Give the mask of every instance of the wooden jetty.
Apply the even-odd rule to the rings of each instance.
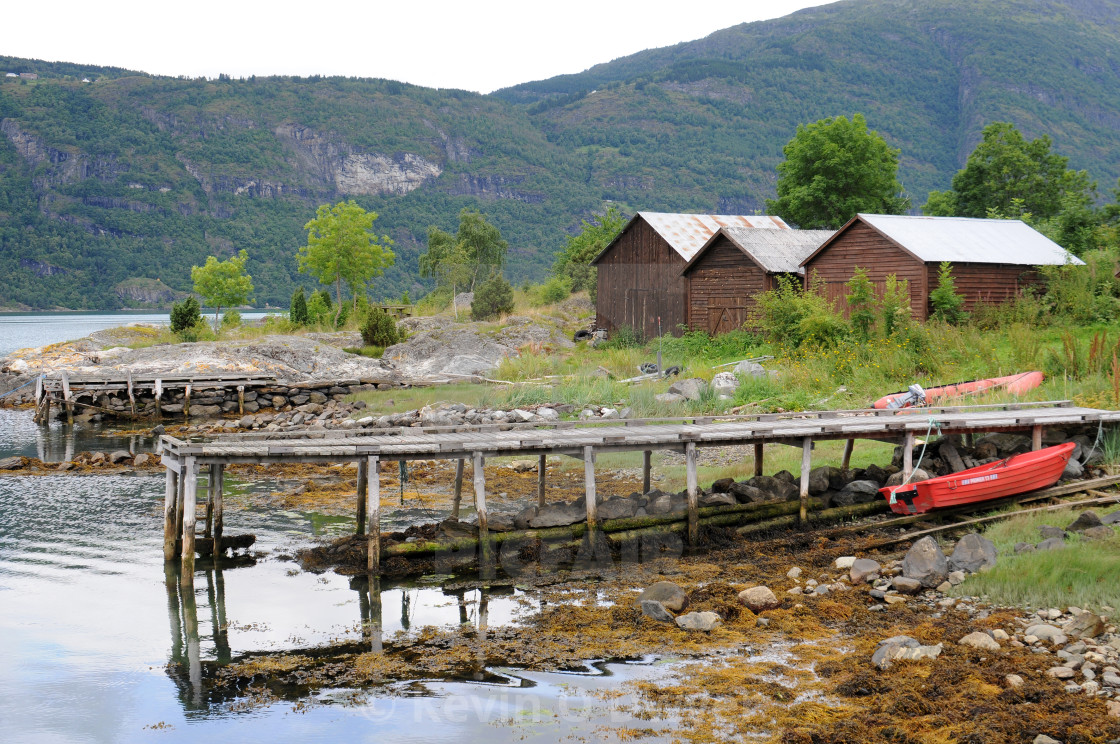
[[[199,475],[206,468],[213,542],[222,546],[222,473],[230,464],[357,463],[357,534],[368,534],[367,571],[374,575],[380,573],[381,551],[379,470],[382,462],[441,459],[457,461],[452,514],[458,516],[465,460],[473,461],[475,507],[477,512],[480,566],[491,563],[492,547],[487,524],[485,460],[492,457],[529,456],[538,457],[538,504],[544,504],[547,456],[566,455],[584,462],[587,533],[593,535],[600,527],[596,500],[595,457],[602,452],[643,451],[643,483],[649,490],[651,454],[655,450],[672,450],[686,455],[688,543],[697,544],[699,523],[698,449],[709,447],[753,445],[755,474],[762,475],[764,444],[789,444],[802,448],[799,519],[805,523],[809,509],[809,478],[814,440],[846,440],[842,466],[847,469],[856,439],[900,442],[903,447],[903,471],[906,478],[913,471],[915,438],[935,433],[968,435],[998,431],[1030,431],[1033,449],[1041,448],[1045,428],[1120,422],[1120,412],[1078,407],[1066,400],[1039,403],[869,411],[831,411],[702,418],[686,421],[625,420],[542,424],[445,427],[441,430],[420,430],[410,427],[387,430],[335,430],[300,436],[292,433],[260,433],[219,437],[207,442],[187,442],[165,435],[160,439],[160,453],[167,472],[164,514],[164,559],[181,558],[183,582],[193,581]]]

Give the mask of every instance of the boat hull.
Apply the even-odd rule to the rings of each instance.
[[[893,511],[900,514],[924,513],[935,509],[948,508],[1026,493],[1051,486],[1060,478],[1075,448],[1076,443],[1068,442],[1053,447],[1013,456],[1003,460],[912,484],[885,487],[879,491],[888,501]]]
[[[932,404],[949,399],[982,393],[994,389],[1001,389],[1015,395],[1020,395],[1037,387],[1044,381],[1044,374],[1039,371],[1031,371],[1003,377],[982,379],[925,389],[927,403]],[[882,397],[871,406],[875,409],[887,409],[892,401],[907,396],[907,390]]]

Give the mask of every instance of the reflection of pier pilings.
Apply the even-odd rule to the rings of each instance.
[[[171,638],[170,658],[172,678],[178,683],[181,698],[187,710],[199,710],[205,707],[202,688],[203,674],[197,602],[193,585],[182,582],[180,565],[174,562],[166,562],[164,567]],[[205,571],[207,601],[210,608],[210,620],[216,660],[220,664],[229,664],[232,655],[228,640],[224,579],[221,568],[216,566]]]
[[[379,652],[383,650],[383,623],[380,579],[376,577],[368,578],[356,577],[351,582],[351,588],[357,589],[359,597],[359,607],[363,632],[372,651]]]

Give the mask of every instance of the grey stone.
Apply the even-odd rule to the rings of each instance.
[[[997,651],[1001,648],[999,643],[985,633],[979,631],[975,631],[965,636],[958,641],[959,644],[969,646],[980,650],[989,651]]]
[[[1006,433],[993,433],[984,436],[974,442],[974,448],[984,444],[989,444],[994,446],[999,456],[1004,456],[1031,451],[1031,442],[1029,437],[1023,435]]]
[[[747,483],[767,495],[765,500],[778,501],[786,501],[799,498],[799,488],[791,483],[774,476],[754,476]]]
[[[1113,672],[1107,672],[1102,675],[1101,680],[1105,686],[1120,688],[1120,675]]]
[[[1075,675],[1075,670],[1068,667],[1061,666],[1050,668],[1047,672],[1048,675],[1057,679],[1072,679]]]
[[[1064,539],[1066,532],[1060,528],[1048,525],[1043,525],[1038,528],[1040,535],[1043,539],[1058,538]]]
[[[623,498],[614,498],[598,505],[598,517],[605,520],[633,517],[637,507],[636,502]]]
[[[954,586],[957,586],[964,582],[966,576],[965,571],[957,570],[955,571],[951,571],[948,577],[948,582]]]
[[[641,610],[643,615],[656,621],[668,623],[674,622],[674,618],[659,601],[645,600],[640,603]]]
[[[1076,532],[1102,525],[1100,517],[1093,510],[1088,510],[1081,513],[1076,520],[1066,527],[1066,532]]]
[[[753,612],[757,614],[763,611],[777,608],[780,604],[773,592],[767,586],[756,586],[744,590],[738,594],[738,598],[741,603]]]
[[[891,582],[891,586],[897,591],[903,594],[910,595],[917,595],[923,588],[921,582],[915,579],[909,578],[902,576],[895,576]]]
[[[117,464],[131,458],[131,453],[124,450],[118,450],[111,453],[108,458],[112,464]]]
[[[951,571],[964,571],[970,573],[987,570],[995,566],[997,561],[997,552],[993,543],[977,533],[971,533],[964,536],[957,542],[949,559],[949,567]]]
[[[735,482],[733,478],[723,478],[715,481],[711,484],[711,491],[717,493],[728,493]]]
[[[147,464],[148,462],[153,456],[146,453],[140,453],[135,456],[133,461],[133,465],[138,467]]]
[[[707,388],[707,384],[702,378],[690,378],[675,382],[668,388],[668,393],[672,394],[676,394],[687,400],[691,400],[695,401],[700,399],[702,392]]]
[[[325,404],[328,399],[326,395],[321,392],[317,391],[312,391],[309,395],[309,401],[313,403],[321,404]]]
[[[922,481],[929,480],[930,474],[925,470],[921,468],[915,468],[909,482],[914,483]],[[903,474],[901,471],[893,474],[887,478],[886,485],[891,486],[902,485],[903,479]]]
[[[1049,538],[1038,543],[1035,547],[1036,550],[1055,550],[1064,548],[1066,545],[1065,541],[1061,538]]]
[[[734,505],[738,504],[737,498],[729,493],[712,493],[701,496],[698,503],[703,507]]]
[[[1079,479],[1084,477],[1085,467],[1079,460],[1071,457],[1067,462],[1059,479]]]
[[[948,560],[935,540],[927,535],[914,544],[907,553],[902,564],[903,576],[918,580],[924,587],[934,588],[946,580],[949,572]]]
[[[684,590],[676,584],[668,581],[661,581],[651,585],[640,594],[637,600],[638,606],[647,601],[653,601],[674,612],[680,612],[688,606],[688,597]]]
[[[740,503],[753,503],[762,502],[767,500],[767,495],[761,490],[745,482],[739,482],[731,484],[729,491],[736,499]]]
[[[23,468],[23,458],[20,456],[11,456],[0,459],[0,470],[13,470]]]
[[[830,489],[830,482],[831,468],[825,466],[812,469],[809,474],[809,493],[812,495],[818,495]]]
[[[1109,513],[1101,518],[1102,524],[1120,524],[1120,510]]]
[[[1063,631],[1055,626],[1047,624],[1037,624],[1028,627],[1024,632],[1024,636],[1033,636],[1041,640],[1048,641],[1055,645],[1063,645],[1069,640]]]
[[[1082,612],[1070,623],[1066,626],[1065,630],[1067,634],[1075,638],[1084,638],[1089,639],[1096,638],[1106,631],[1105,619],[1091,612]]]
[[[1024,542],[1016,543],[1013,549],[1014,553],[1018,554],[1028,552],[1032,552],[1036,549],[1034,544]]]
[[[526,507],[514,515],[513,521],[516,529],[522,530],[530,528],[532,519],[537,516],[538,508],[535,504]]]
[[[756,362],[748,361],[740,361],[733,369],[735,373],[743,376],[762,377],[767,377],[767,372],[764,367]]]
[[[723,623],[718,613],[707,611],[702,612],[693,612],[677,617],[676,622],[677,626],[684,630],[701,631],[711,631]]]
[[[1083,530],[1079,533],[1084,539],[1093,540],[1107,540],[1116,536],[1114,528],[1108,525],[1099,525],[1101,526],[1091,527]]]
[[[654,396],[655,401],[664,404],[675,404],[683,402],[685,399],[684,397],[675,393],[662,393]]]
[[[872,663],[879,668],[884,670],[890,667],[894,660],[903,660],[937,659],[942,649],[942,645],[938,644],[934,646],[923,646],[916,640],[907,636],[897,636],[881,641],[871,659]]]
[[[1039,734],[1033,739],[1032,744],[1062,744],[1062,742],[1045,735]]]
[[[740,386],[739,378],[732,372],[720,372],[713,376],[711,386],[714,392],[718,395],[724,395],[733,396]]]
[[[876,561],[870,559],[862,558],[854,561],[850,568],[849,575],[852,582],[858,584],[873,580],[878,577],[881,570],[880,564]]]
[[[565,526],[573,524],[586,518],[586,512],[569,504],[553,503],[540,508],[537,513],[530,521],[530,526],[534,528]]]

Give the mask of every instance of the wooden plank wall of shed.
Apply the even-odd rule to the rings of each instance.
[[[755,303],[755,295],[770,288],[769,276],[725,236],[721,236],[717,241],[688,271],[688,323],[690,328],[711,333],[722,333],[739,328],[744,324]]]
[[[686,300],[686,279],[679,274],[686,263],[652,227],[639,217],[619,238],[611,249],[598,263],[596,310],[596,325],[613,332],[624,324],[641,331],[647,339],[656,336],[658,331],[657,318],[661,317],[661,326],[664,333],[679,334],[679,326],[687,323]]]
[[[1021,265],[954,263],[952,267],[952,274],[957,292],[965,297],[964,310],[970,312],[980,303],[998,304],[1015,298],[1021,290],[1029,287],[1042,288],[1043,280],[1041,276],[1034,268]],[[930,262],[927,266],[929,286],[931,290],[938,285],[939,264]],[[928,311],[932,313],[932,305]]]
[[[836,307],[847,314],[848,310],[843,297],[848,293],[845,285],[851,278],[857,266],[864,269],[880,295],[887,276],[893,274],[899,279],[906,279],[909,283],[911,303],[915,316],[925,321],[928,311],[928,274],[925,265],[862,222],[856,222],[834,240],[827,248],[812,259],[806,266],[806,282],[811,282],[815,272],[825,281],[826,297],[836,302]]]

